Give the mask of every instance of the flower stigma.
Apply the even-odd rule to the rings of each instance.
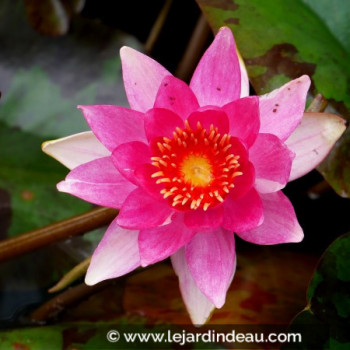
[[[162,184],[163,188],[160,191],[164,198],[169,200],[169,204],[177,210],[195,210],[200,208],[206,211],[209,207],[213,207],[223,202],[225,198],[235,186],[234,179],[238,176],[243,175],[239,161],[241,155],[233,154],[231,136],[225,133],[221,135],[217,127],[211,124],[208,131],[202,127],[201,123],[197,122],[196,128],[191,128],[187,119],[184,128],[177,127],[173,134],[173,138],[158,138],[154,141],[152,165],[158,169],[150,176],[156,180],[156,184]]]

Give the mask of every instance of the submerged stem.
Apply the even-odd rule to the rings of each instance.
[[[328,102],[321,94],[317,94],[311,102],[309,106],[306,111],[307,112],[324,112],[324,111],[328,104]]]
[[[109,224],[119,212],[115,209],[99,207],[77,216],[67,219],[58,222],[20,235],[12,238],[8,238],[4,240],[0,241],[0,261],[8,260],[20,255],[33,251],[49,244],[64,240],[74,236],[79,235]]]

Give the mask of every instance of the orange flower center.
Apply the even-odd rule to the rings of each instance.
[[[165,138],[156,140],[155,155],[151,157],[152,165],[158,168],[151,176],[156,179],[156,184],[163,184],[164,188],[160,191],[164,198],[168,198],[171,205],[177,209],[182,210],[194,209],[202,208],[205,212],[209,207],[213,207],[221,203],[234,186],[234,178],[243,174],[239,169],[240,165],[239,160],[240,156],[233,153],[230,135],[226,134],[222,135],[218,132],[218,128],[211,125],[209,130],[204,129],[198,121],[196,129],[192,129],[186,119],[184,129],[177,128],[173,133],[173,139]]]

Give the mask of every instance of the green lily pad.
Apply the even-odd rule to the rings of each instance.
[[[312,348],[323,349],[348,349],[350,346],[350,336],[349,334],[350,324],[350,240],[350,233],[339,238],[326,250],[317,267],[308,289],[307,295],[308,307],[296,317],[291,325],[291,330],[301,327],[316,327],[323,330],[320,334],[314,333],[304,337],[299,349],[310,348],[306,344],[313,344]]]
[[[74,17],[69,35],[58,38],[44,37],[31,29],[27,20],[24,3],[5,0],[0,4],[0,31],[2,39],[0,66],[2,100],[0,106],[0,192],[6,200],[0,208],[0,217],[6,218],[1,225],[2,237],[25,232],[80,213],[90,208],[90,204],[57,191],[55,184],[64,178],[68,170],[41,152],[41,143],[46,140],[69,135],[89,129],[77,106],[79,104],[127,104],[121,76],[121,65],[118,53],[120,47],[126,44],[137,46],[137,42],[131,37],[91,20]]]
[[[269,0],[265,1],[253,0],[196,0],[215,32],[222,26],[229,26],[234,32],[238,47],[245,61],[251,82],[254,88],[259,95],[270,91],[303,74],[308,74],[312,80],[311,92],[316,93],[321,93],[336,109],[339,113],[348,118],[350,117],[350,28],[348,24],[350,9],[346,1],[338,0],[333,1],[325,0]],[[350,196],[350,140],[348,131],[347,136],[342,137],[339,143],[321,167],[321,172],[336,191],[343,196]]]
[[[341,138],[336,144],[328,156],[322,164],[317,168],[335,190],[337,193],[343,197],[350,197],[350,130],[348,127],[347,129]]]

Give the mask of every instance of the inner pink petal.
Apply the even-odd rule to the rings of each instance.
[[[188,119],[188,122],[191,128],[195,130],[199,121],[203,129],[209,130],[211,125],[218,128],[220,134],[225,134],[229,132],[229,121],[227,116],[225,112],[220,110],[214,109],[210,109],[202,111],[198,111],[191,114]]]
[[[149,142],[153,141],[156,138],[160,138],[162,141],[164,137],[171,138],[173,137],[173,133],[177,127],[182,128],[183,126],[183,122],[181,118],[176,114],[170,110],[162,108],[153,108],[146,113],[144,122],[146,135]]]
[[[184,221],[187,227],[195,230],[199,230],[215,228],[219,227],[221,225],[223,218],[223,210],[222,206],[217,206],[213,208],[209,208],[206,212],[202,209],[193,210],[185,212],[184,217]]]
[[[172,76],[168,76],[163,79],[161,84],[155,101],[154,108],[164,108],[172,111],[182,118],[184,120],[193,112],[200,108],[196,97],[188,85],[179,79]]]
[[[230,123],[230,135],[240,138],[249,148],[253,144],[258,134],[260,126],[259,109],[259,100],[257,96],[250,96],[252,97],[247,97],[237,100],[226,105],[222,108],[228,116]]]
[[[263,217],[263,208],[261,199],[259,195],[255,189],[251,189],[246,195],[241,198],[237,199],[233,198],[229,195],[228,196],[223,204],[224,210],[224,217],[222,226],[226,229],[236,232],[240,232],[249,230],[254,228],[258,226],[262,223]]]
[[[158,227],[141,230],[139,237],[139,246],[142,266],[146,266],[155,263],[164,259],[175,253],[179,249],[183,246],[188,243],[195,233],[196,232],[184,226],[183,218],[183,214],[178,214],[173,216],[170,223]]]
[[[137,188],[127,197],[120,210],[117,221],[121,227],[131,229],[143,229],[156,227],[164,223],[167,218],[171,215],[172,211],[166,200],[156,200],[144,191],[143,189]]]
[[[112,155],[112,159],[114,164],[121,174],[134,184],[139,184],[135,176],[135,172],[141,165],[146,163],[150,163],[150,155],[149,146],[144,143],[135,141],[123,144],[117,147],[114,151]]]

